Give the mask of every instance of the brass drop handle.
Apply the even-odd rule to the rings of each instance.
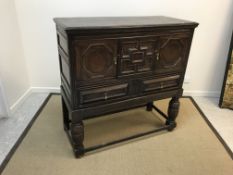
[[[156,60],[158,61],[160,58],[160,56],[158,52],[156,55]]]
[[[107,92],[104,93],[105,99],[106,101],[108,99]]]
[[[114,63],[116,66],[117,62],[117,56],[115,56],[114,59]]]
[[[164,85],[162,81],[160,84],[160,88],[163,89]]]

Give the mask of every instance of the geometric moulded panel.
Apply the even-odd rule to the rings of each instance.
[[[79,41],[77,45],[75,45],[76,51],[76,57],[79,57],[79,62],[76,63],[78,79],[81,80],[95,79],[106,78],[114,77],[116,74],[116,64],[117,60],[116,53],[116,41],[112,40],[82,40],[84,41]]]

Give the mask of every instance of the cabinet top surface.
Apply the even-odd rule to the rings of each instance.
[[[65,18],[54,18],[55,23],[66,30],[85,29],[98,29],[117,28],[124,28],[145,27],[151,27],[182,26],[192,26],[197,27],[198,23],[190,21],[179,19],[169,17],[159,16],[147,16],[143,17],[77,17],[73,18],[69,17]]]

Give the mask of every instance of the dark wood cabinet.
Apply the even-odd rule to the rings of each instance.
[[[129,109],[134,107],[147,106],[147,110],[151,110],[153,106],[152,101],[167,98],[172,98],[169,105],[168,115],[165,128],[171,130],[176,126],[175,119],[177,115],[179,107],[179,99],[183,91],[182,86],[194,29],[198,24],[194,22],[171,18],[157,16],[159,17],[117,17],[95,18],[55,18],[57,32],[59,56],[61,76],[61,89],[63,106],[64,126],[66,131],[70,134],[73,147],[76,157],[81,155],[86,151],[83,145],[84,131],[83,120],[105,114]]]

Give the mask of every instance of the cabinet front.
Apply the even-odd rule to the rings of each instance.
[[[184,34],[175,33],[169,34],[169,31],[168,34],[164,33],[159,35],[127,37],[119,37],[111,39],[79,39],[72,41],[74,64],[73,71],[77,81],[76,92],[77,105],[83,106],[87,105],[91,105],[109,102],[113,100],[130,98],[136,96],[152,94],[171,89],[177,89],[179,86],[183,71],[185,68],[188,56],[189,47],[191,42],[191,34],[187,32]]]
[[[75,66],[76,76],[77,80],[87,80],[85,81],[96,79],[112,78],[116,76],[117,53],[117,44],[116,40],[110,40],[105,39],[107,40],[77,40],[73,42],[73,46],[75,55],[75,62],[76,68]]]

